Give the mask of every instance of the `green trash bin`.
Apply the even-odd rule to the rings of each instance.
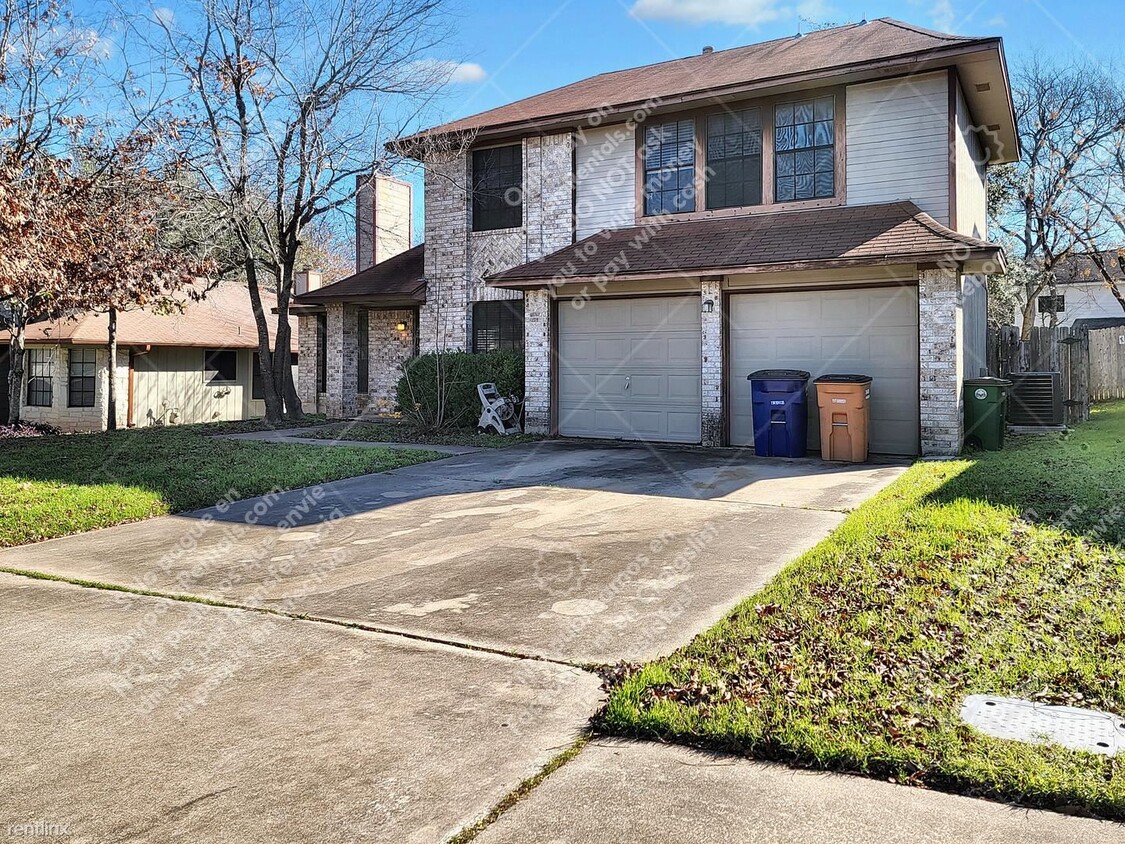
[[[968,379],[964,380],[964,408],[965,438],[966,444],[992,451],[997,451],[1003,448],[1006,426],[1008,393],[1011,383],[1008,379],[989,377]]]

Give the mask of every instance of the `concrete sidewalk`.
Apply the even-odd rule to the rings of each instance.
[[[784,766],[701,752],[679,746],[606,741],[593,742],[475,840],[480,844],[660,844],[664,842],[786,844],[1105,844],[1125,841],[1124,825],[1016,807],[853,776],[793,770]]]
[[[0,830],[41,822],[51,825],[65,842],[324,842],[389,841],[427,844],[443,841],[487,813],[490,807],[577,738],[600,699],[598,678],[576,669],[256,613],[0,575],[0,722],[5,726],[0,768]]]

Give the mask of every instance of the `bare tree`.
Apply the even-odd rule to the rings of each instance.
[[[446,37],[441,0],[204,0],[197,16],[182,26],[165,15],[155,17],[160,39],[146,38],[150,47],[158,48],[163,71],[186,84],[191,111],[180,147],[206,193],[221,200],[224,226],[234,235],[257,326],[267,420],[274,422],[303,415],[291,373],[289,312],[295,272],[311,226],[353,201],[357,175],[390,170],[398,161],[386,145],[409,125],[449,78],[449,64],[433,60],[433,53]],[[276,316],[265,312],[261,294],[264,287],[277,292]],[[269,320],[277,320],[271,349]],[[139,21],[133,31],[144,32]]]
[[[0,23],[0,204],[4,210],[0,215],[0,322],[9,332],[9,421],[18,423],[24,367],[24,339],[27,323],[65,311],[75,291],[68,286],[63,264],[81,249],[67,209],[66,164],[56,153],[72,145],[88,126],[81,100],[89,90],[100,56],[101,42],[98,32],[77,22],[63,3],[52,0],[6,0]]]
[[[1089,222],[1096,215],[1096,186],[1125,126],[1125,90],[1110,72],[1092,63],[1080,61],[1060,63],[1034,57],[1016,74],[1013,87],[1022,156],[1018,165],[993,173],[992,197],[1000,212],[996,218],[999,229],[1017,245],[1013,273],[1023,290],[1022,336],[1026,341],[1035,322],[1038,296],[1054,284],[1058,267],[1086,248]]]

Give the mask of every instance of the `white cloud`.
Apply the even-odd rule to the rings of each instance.
[[[175,19],[174,11],[170,8],[166,7],[155,7],[152,13],[155,20],[166,27],[170,27],[173,23]]]
[[[722,23],[754,27],[781,18],[788,11],[779,7],[777,0],[636,0],[629,12],[638,19],[657,19],[682,21],[695,24],[712,23]]]
[[[957,18],[951,0],[936,0],[930,10],[930,14],[934,27],[940,31],[950,33],[954,32]]]
[[[472,84],[481,82],[486,79],[488,74],[480,64],[468,62],[458,62],[450,60],[426,59],[413,63],[413,66],[424,72],[431,73],[442,82],[457,84]]]
[[[1001,14],[997,14],[985,22],[985,26],[993,28],[1002,28],[1007,26],[1006,18]]]

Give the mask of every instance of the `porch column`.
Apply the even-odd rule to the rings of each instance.
[[[960,453],[963,435],[962,387],[964,378],[962,347],[963,339],[963,318],[960,276],[956,266],[921,270],[919,274],[919,347],[920,371],[921,448],[924,456],[952,456]]]
[[[701,349],[702,382],[701,409],[701,445],[714,447],[722,445],[723,421],[723,305],[721,291],[721,279],[715,278],[701,280],[701,320],[702,326]],[[709,312],[707,302],[711,303]]]
[[[524,295],[525,358],[525,394],[524,398],[525,432],[545,434],[550,433],[551,406],[551,381],[552,349],[551,326],[551,301],[548,289],[527,290]]]
[[[298,317],[298,376],[297,391],[305,413],[317,413],[317,376],[318,368],[317,315],[303,315]]]
[[[357,308],[353,306],[332,304],[327,307],[327,363],[326,370],[327,416],[335,418],[351,418],[358,414],[356,382],[357,376]]]

